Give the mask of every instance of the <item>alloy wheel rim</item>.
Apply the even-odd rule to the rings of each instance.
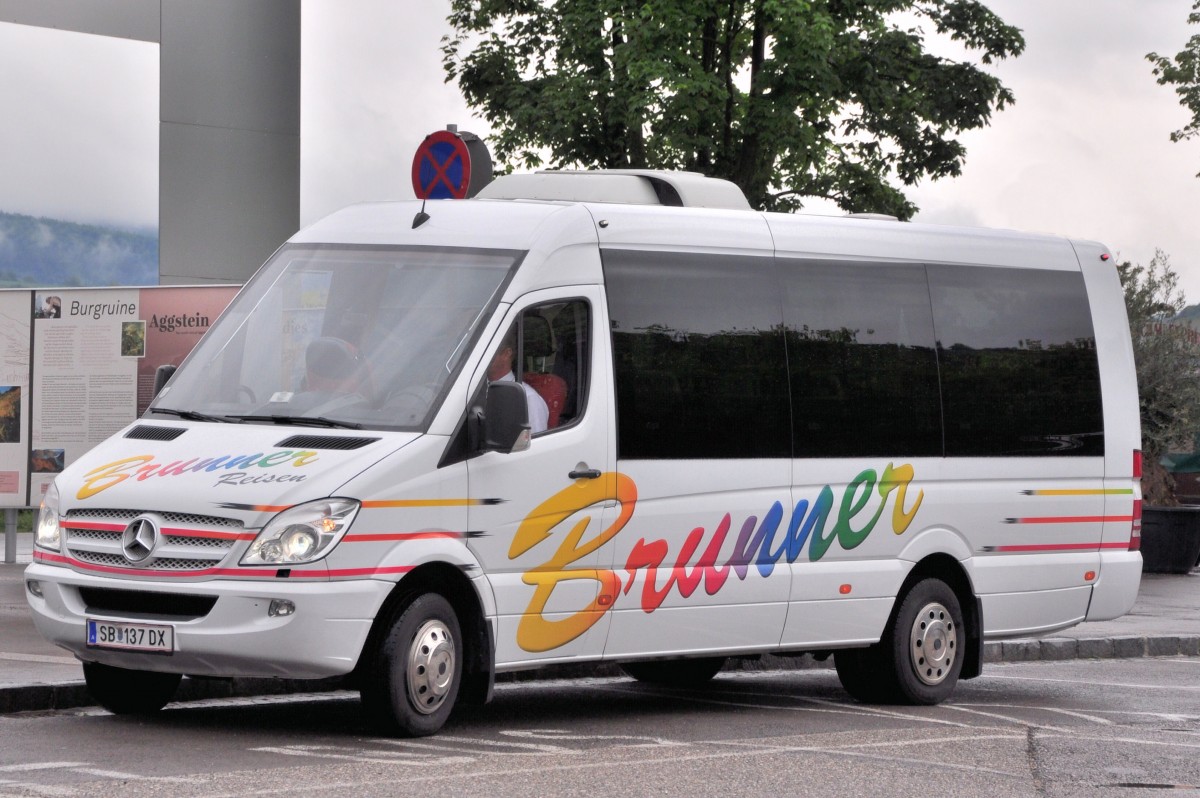
[[[940,602],[930,602],[922,608],[915,618],[911,632],[909,650],[913,668],[920,681],[929,686],[939,685],[948,678],[957,655],[957,640],[958,630],[950,611]]]
[[[410,700],[416,710],[425,715],[434,713],[444,704],[453,684],[456,652],[453,639],[448,628],[442,621],[434,619],[425,622],[413,639],[407,659],[407,683]]]

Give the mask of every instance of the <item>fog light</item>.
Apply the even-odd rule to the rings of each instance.
[[[36,597],[43,598],[43,591],[40,582],[36,580],[26,580],[27,588],[30,593]]]
[[[271,601],[268,610],[269,617],[281,617],[293,615],[295,611],[295,606],[292,601],[276,599]]]

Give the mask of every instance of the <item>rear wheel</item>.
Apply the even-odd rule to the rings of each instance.
[[[370,720],[382,732],[404,736],[425,736],[435,734],[444,724],[454,708],[462,682],[463,653],[460,626],[454,609],[444,597],[435,593],[426,593],[416,597],[400,611],[375,653],[371,667],[361,691],[363,706]]]
[[[726,661],[724,657],[623,663],[619,666],[626,674],[639,681],[647,683],[668,686],[694,686],[708,682],[720,671]]]
[[[173,697],[182,678],[181,674],[172,674],[124,669],[96,663],[82,663],[86,685],[93,698],[105,709],[115,714],[152,714],[162,709]]]
[[[897,703],[927,705],[939,703],[951,694],[961,671],[966,637],[961,608],[953,590],[939,579],[929,578],[914,585],[902,599],[880,642],[868,648],[835,652],[835,664],[844,688],[855,698],[866,703]]]

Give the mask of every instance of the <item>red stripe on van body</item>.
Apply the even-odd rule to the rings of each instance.
[[[1008,545],[989,547],[990,551],[1001,553],[1028,553],[1058,551],[1071,551],[1109,549],[1118,549],[1125,550],[1128,546],[1127,542],[1110,543],[1072,543],[1050,544]]]
[[[1007,524],[1058,524],[1081,523],[1123,522],[1128,523],[1133,520],[1133,515],[1122,515],[1120,516],[1078,516],[1044,517],[1012,518],[1005,519]]]
[[[161,531],[163,535],[175,537],[195,537],[209,539],[236,540],[253,540],[258,536],[255,532],[245,533],[229,532],[213,530],[196,530],[162,527]]]
[[[335,569],[323,571],[304,571],[292,570],[291,578],[306,577],[328,578],[358,576],[370,576],[406,573],[413,570],[414,566],[390,566],[392,567],[370,568]]]
[[[100,522],[68,521],[64,521],[60,524],[63,528],[70,529],[121,532],[126,528],[126,525]]]
[[[215,530],[177,528],[173,527],[162,527],[160,531],[165,535],[175,537],[193,537],[209,539],[238,540],[252,540],[257,537],[257,533],[240,533]],[[63,528],[75,530],[121,532],[125,529],[126,525],[99,522],[67,521],[62,523]]]
[[[343,542],[364,542],[397,541],[429,539],[457,539],[463,537],[462,533],[446,531],[429,531],[429,532],[362,534],[348,534],[343,538]]]

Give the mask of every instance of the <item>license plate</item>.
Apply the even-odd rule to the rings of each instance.
[[[87,619],[86,623],[87,647],[163,653],[172,653],[174,649],[173,626],[117,622]]]

